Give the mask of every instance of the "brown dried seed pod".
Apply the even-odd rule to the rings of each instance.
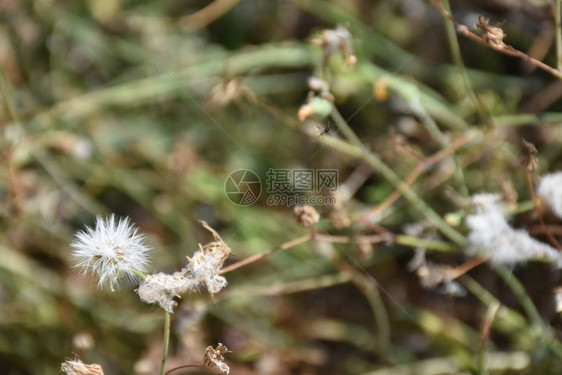
[[[296,219],[298,224],[304,227],[310,227],[314,225],[319,222],[320,216],[316,210],[312,206],[307,205],[303,206],[294,206],[293,213]]]
[[[501,28],[497,26],[491,26],[488,19],[481,15],[479,17],[479,22],[477,26],[483,31],[483,36],[487,44],[495,48],[502,48],[506,46],[503,40],[506,36],[505,32]]]
[[[80,359],[77,358],[72,360],[67,360],[61,364],[61,371],[69,375],[104,375],[102,367],[98,364],[94,364],[88,365],[82,362]]]

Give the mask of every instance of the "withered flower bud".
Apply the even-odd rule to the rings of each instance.
[[[83,363],[80,359],[77,358],[73,360],[67,360],[61,364],[61,371],[69,375],[104,375],[102,367],[98,364],[94,364],[88,365]]]
[[[351,66],[355,65],[357,60],[356,56],[354,52],[352,35],[346,27],[340,25],[334,29],[324,30],[320,38],[312,41],[315,44],[321,45],[323,49],[324,61],[326,62],[333,54],[341,53],[346,63]]]
[[[230,370],[229,366],[224,363],[225,360],[223,354],[230,352],[222,343],[219,343],[215,350],[212,346],[208,346],[205,351],[203,362],[206,367],[211,368],[216,367],[222,373],[228,374]]]
[[[533,173],[538,167],[538,160],[536,156],[538,152],[534,144],[522,139],[521,143],[526,153],[527,154],[523,160],[522,165],[528,173]]]
[[[487,44],[494,48],[502,48],[506,46],[503,40],[506,36],[505,32],[501,28],[497,26],[491,26],[488,19],[481,15],[479,17],[479,22],[477,25],[483,32],[483,36]]]
[[[304,206],[295,206],[293,210],[294,217],[296,218],[298,224],[304,227],[310,227],[314,225],[319,222],[320,216],[316,210],[312,206],[306,205]]]

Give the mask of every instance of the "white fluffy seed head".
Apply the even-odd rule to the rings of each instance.
[[[136,279],[136,271],[144,273],[149,262],[148,257],[150,248],[144,244],[145,236],[138,232],[137,228],[131,224],[129,218],[116,219],[113,214],[107,218],[97,217],[95,226],[86,228],[76,234],[75,239],[71,244],[73,248],[73,256],[78,262],[74,267],[80,267],[85,273],[90,272],[98,276],[99,280],[98,286],[102,287],[106,283],[113,289],[121,278]]]
[[[557,173],[548,174],[543,176],[537,188],[537,195],[543,198],[550,208],[553,213],[559,218],[562,218],[562,172],[555,172]]]
[[[558,267],[562,266],[562,259],[560,254],[556,249],[533,238],[524,230],[516,230],[510,226],[503,212],[503,208],[499,200],[499,196],[490,194],[473,195],[472,202],[475,213],[466,217],[465,222],[470,230],[468,240],[472,250],[475,254],[490,256],[490,263],[497,265],[506,265],[510,266],[530,260],[545,260],[553,263]]]

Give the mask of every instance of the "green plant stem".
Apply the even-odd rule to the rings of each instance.
[[[192,29],[199,29],[204,28],[218,19],[228,12],[238,4],[241,0],[213,0],[211,3],[195,13],[180,18],[178,22]]]
[[[517,312],[504,306],[500,307],[501,311],[498,316],[501,316],[503,320],[507,320],[514,328],[522,331],[522,334],[530,334],[534,339],[538,338],[544,341],[553,353],[562,358],[562,345],[552,334],[543,321],[528,295],[519,281],[513,277],[511,273],[504,267],[497,268],[498,273],[519,299],[527,315],[533,316],[532,321],[537,319],[536,327],[538,324],[538,330],[525,330],[526,324],[523,317]],[[463,285],[486,306],[490,306],[496,303],[500,303],[498,299],[490,293],[481,285],[475,280],[464,274],[462,279]],[[525,304],[521,301],[526,300]]]
[[[429,220],[447,237],[457,244],[463,246],[466,242],[464,236],[453,228],[437,213],[430,207],[408,186],[400,179],[396,173],[374,154],[364,149],[350,144],[333,137],[319,137],[318,141],[349,156],[361,159],[379,173],[398,189],[402,191],[405,198],[423,215]]]
[[[435,121],[427,112],[420,102],[416,107],[416,109],[420,116],[422,123],[433,138],[437,142],[444,148],[447,147],[448,143],[447,139],[440,129]],[[455,179],[461,194],[463,197],[468,198],[469,196],[469,191],[464,177],[464,173],[459,161],[457,157],[453,154],[450,156],[455,166],[454,173]]]
[[[496,271],[513,292],[515,294],[533,325],[539,329],[541,334],[540,338],[546,342],[550,348],[552,352],[562,358],[562,344],[553,335],[550,329],[543,320],[531,299],[527,293],[524,287],[514,275],[509,270],[502,266],[496,268]]]
[[[445,25],[447,38],[452,56],[452,58],[460,73],[464,82],[467,95],[469,96],[477,111],[482,112],[480,104],[477,99],[466,71],[459,43],[458,42],[457,35],[453,21],[449,19],[445,19]],[[452,15],[449,0],[442,0],[443,7]]]
[[[441,241],[431,240],[420,238],[404,235],[398,235],[394,237],[394,243],[404,246],[413,247],[420,247],[441,252],[452,252],[456,251],[457,247],[449,243]]]
[[[560,0],[555,0],[554,5],[554,16],[556,31],[556,69],[562,71],[562,25],[560,21],[560,11],[562,10],[560,4],[562,1]]]
[[[521,114],[511,115],[497,116],[493,118],[493,122],[495,126],[520,126],[537,124],[550,123],[557,123],[562,122],[562,114],[550,112],[551,113],[529,114]]]
[[[146,280],[147,276],[141,272],[136,269],[132,268],[133,273],[135,273],[140,279],[145,280]]]
[[[509,287],[518,299],[530,320],[532,324],[544,331],[548,331],[548,330],[543,320],[528,294],[522,284],[517,279],[508,269],[503,266],[498,266],[500,267],[496,267],[496,271],[504,281]]]
[[[334,121],[338,127],[338,128],[349,141],[354,145],[361,148],[364,148],[364,145],[356,135],[347,122],[335,106],[334,105],[330,116]]]
[[[165,313],[164,330],[163,353],[161,364],[161,366],[160,375],[164,375],[165,373],[166,362],[167,360],[169,347],[171,320],[171,315],[170,313],[166,311]]]
[[[377,329],[377,348],[381,356],[387,357],[387,352],[390,345],[391,336],[389,315],[385,306],[379,290],[376,286],[365,288],[363,292],[367,299],[374,315]]]

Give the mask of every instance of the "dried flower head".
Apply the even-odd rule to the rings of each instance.
[[[96,274],[99,278],[98,287],[108,283],[112,290],[121,278],[126,277],[132,279],[136,278],[136,272],[144,272],[148,262],[148,254],[151,249],[144,244],[144,235],[138,232],[138,229],[131,224],[128,218],[117,219],[112,215],[107,218],[97,217],[95,227],[89,227],[77,233],[71,245],[73,249],[73,255],[78,261],[75,267],[81,267],[84,272],[90,272]]]
[[[349,227],[352,223],[352,222],[346,210],[341,203],[337,203],[333,206],[328,215],[331,223],[334,228],[339,230],[345,228]]]
[[[389,97],[387,89],[388,84],[391,78],[387,75],[383,75],[377,80],[373,82],[373,95],[377,101],[381,102],[385,102],[388,98]]]
[[[428,289],[433,289],[437,292],[452,296],[460,297],[466,295],[466,291],[459,283],[454,280],[455,273],[455,269],[448,265],[437,265],[426,261],[426,263],[415,270],[420,280],[422,287]]]
[[[328,83],[320,78],[312,76],[308,78],[307,82],[309,89],[313,92],[318,94],[322,94],[328,92],[329,92],[329,88]]]
[[[313,206],[305,205],[303,206],[295,206],[293,209],[293,214],[296,219],[298,224],[304,227],[310,227],[314,225],[319,222],[320,216]]]
[[[172,275],[163,273],[152,275],[148,275],[145,280],[142,280],[137,291],[140,299],[147,303],[157,303],[165,310],[172,313],[176,303],[173,298],[191,290],[195,290],[201,286],[205,286],[211,295],[216,294],[226,286],[227,282],[225,278],[219,274],[224,262],[230,254],[231,250],[228,245],[224,242],[218,233],[205,222],[201,221],[202,225],[212,233],[215,241],[209,243],[203,246],[199,243],[199,250],[194,253],[193,257],[187,257],[188,265]]]
[[[189,284],[189,280],[185,276],[186,271],[183,268],[182,270],[171,275],[163,273],[148,275],[145,280],[142,280],[137,291],[140,299],[148,304],[157,303],[166,311],[172,313],[177,304],[173,299],[177,295],[179,295],[192,286]]]
[[[479,15],[477,27],[483,31],[483,37],[487,44],[494,48],[503,48],[506,46],[503,40],[506,36],[505,32],[498,26],[491,26],[488,19],[481,15]]]
[[[523,139],[521,141],[522,146],[525,150],[526,155],[522,163],[522,167],[523,166],[527,172],[532,173],[537,169],[538,165],[538,160],[536,156],[539,153],[534,144]]]
[[[551,210],[558,218],[562,218],[562,172],[556,172],[542,176],[537,188],[537,193],[548,205]]]
[[[475,213],[467,216],[465,221],[470,231],[468,238],[469,243],[473,252],[490,256],[491,264],[513,265],[531,260],[545,260],[553,263],[558,267],[562,266],[562,257],[556,249],[533,238],[524,230],[516,230],[510,226],[504,214],[499,195],[491,194],[480,194],[472,197],[472,202]]]
[[[321,35],[320,38],[312,40],[313,43],[321,45],[323,49],[324,61],[326,62],[333,54],[341,53],[345,61],[349,65],[355,65],[357,59],[354,52],[352,35],[346,27],[339,25],[337,28],[333,29],[324,30]]]
[[[206,348],[204,357],[203,361],[205,366],[211,368],[216,367],[220,372],[228,375],[230,370],[229,366],[224,363],[224,354],[230,352],[222,343],[219,343],[215,350],[211,345]]]
[[[101,366],[97,364],[93,364],[89,365],[83,363],[80,359],[77,358],[72,360],[67,360],[61,364],[61,371],[69,375],[105,375]]]
[[[205,221],[201,221],[202,225],[213,234],[215,241],[209,243],[204,246],[199,245],[199,251],[195,252],[192,258],[188,257],[189,263],[188,267],[189,275],[194,281],[194,285],[205,285],[211,294],[216,294],[227,285],[226,279],[219,275],[220,270],[231,252],[229,246],[225,243],[217,232],[208,225]]]
[[[330,100],[320,96],[312,96],[307,99],[306,104],[302,105],[299,109],[297,115],[300,121],[303,121],[310,117],[314,115],[319,118],[325,118],[329,116],[333,109],[333,104]]]
[[[236,102],[240,100],[246,95],[252,95],[251,90],[245,86],[242,79],[232,78],[234,79],[229,79],[222,82],[218,85],[213,88],[211,94],[210,98],[208,102],[209,107],[214,109],[218,109],[223,108],[227,106],[231,103]]]

